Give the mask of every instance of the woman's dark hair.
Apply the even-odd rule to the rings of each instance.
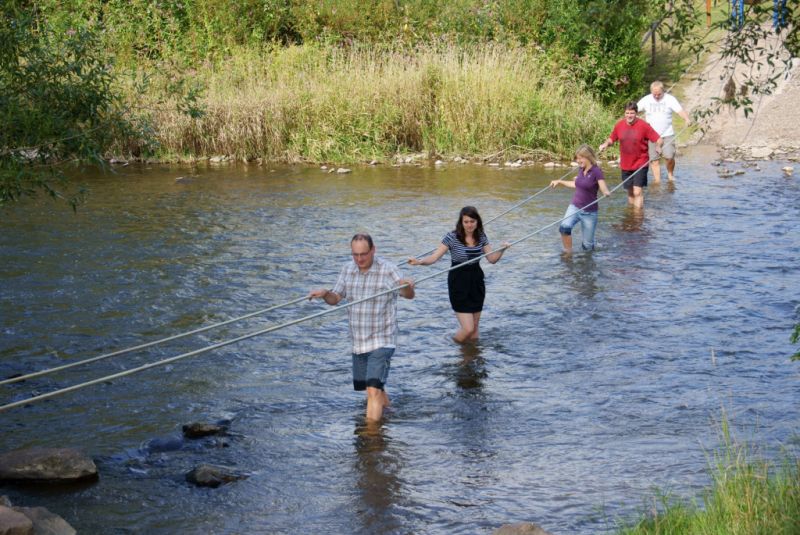
[[[472,206],[465,206],[460,211],[455,230],[456,236],[462,244],[466,245],[466,235],[462,221],[464,216],[466,216],[477,221],[476,228],[474,232],[474,238],[476,242],[480,242],[480,237],[484,234],[482,220],[476,208]]]

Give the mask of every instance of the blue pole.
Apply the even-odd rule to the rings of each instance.
[[[779,31],[787,26],[787,11],[786,0],[774,0],[773,24],[773,28],[777,31]]]
[[[744,0],[731,0],[731,18],[733,29],[738,29],[742,27],[744,23]]]

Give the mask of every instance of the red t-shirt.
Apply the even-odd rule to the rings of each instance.
[[[612,141],[619,141],[620,145],[620,169],[627,171],[634,171],[645,165],[649,161],[647,141],[656,142],[660,137],[658,133],[645,121],[637,117],[630,126],[624,118],[616,123],[610,137]]]

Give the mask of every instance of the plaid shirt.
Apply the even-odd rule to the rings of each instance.
[[[354,354],[366,353],[382,347],[396,347],[396,334],[397,330],[396,309],[398,290],[357,304],[348,308],[350,335]],[[352,261],[344,266],[332,291],[348,301],[353,302],[398,286],[401,276],[397,267],[384,259],[376,256],[370,269],[365,273],[361,273],[357,265]]]

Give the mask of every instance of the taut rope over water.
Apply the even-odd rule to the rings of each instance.
[[[284,323],[258,330],[248,334],[165,359],[85,382],[0,406],[0,412],[31,403],[48,399],[100,383],[127,376],[213,350],[335,312],[386,294],[397,291],[409,285],[405,284],[355,301]],[[487,256],[498,251],[503,251],[565,221],[570,216],[565,216],[529,233],[505,246],[500,247],[491,253],[484,254],[467,261],[436,272],[416,280],[415,285],[435,277],[480,261]],[[650,165],[649,161],[609,191],[612,193],[622,187],[625,183]],[[548,186],[502,214],[507,213],[550,188]],[[237,318],[215,325],[193,331],[198,332],[241,319]],[[103,356],[104,358],[134,350],[130,349]],[[598,204],[602,197],[599,197],[583,208]],[[37,372],[35,376],[43,375],[56,369]],[[72,364],[77,365],[100,359],[96,358]],[[684,127],[669,143],[673,141],[688,127]],[[174,339],[191,334],[187,333],[168,338]],[[148,347],[161,341],[157,341],[138,347]],[[292,301],[297,302],[307,298],[303,297]],[[57,369],[64,369],[73,365],[66,365]],[[12,380],[4,380],[1,384],[12,382]],[[272,310],[284,305],[276,305]],[[251,313],[248,318],[258,313]],[[23,380],[18,377],[13,380]]]
[[[43,376],[87,364],[107,359],[172,341],[220,327],[296,304],[306,299],[306,295],[298,298],[266,308],[210,325],[149,342],[63,365],[1,380],[0,386]],[[547,186],[519,202],[510,208],[487,221],[485,225],[494,221],[527,203],[551,188]],[[432,250],[415,256],[417,258],[429,255]],[[571,174],[571,170],[560,178],[563,178]]]

